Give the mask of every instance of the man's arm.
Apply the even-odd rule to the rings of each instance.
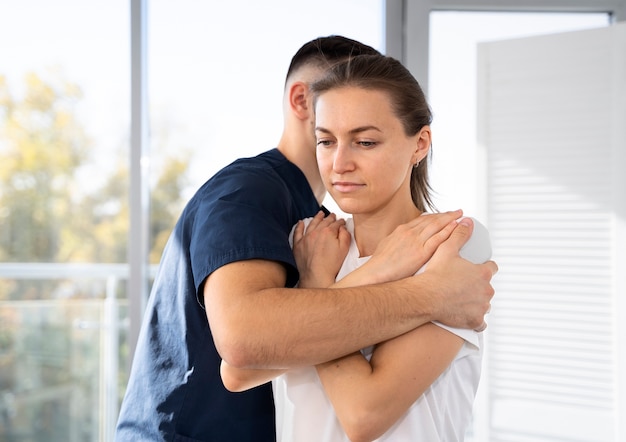
[[[226,389],[232,392],[242,392],[271,381],[275,378],[288,371],[284,369],[256,369],[236,368],[231,366],[223,359],[220,366],[220,375],[223,384]]]
[[[223,359],[236,368],[285,368],[314,364],[339,357],[375,342],[379,342],[403,333],[430,320],[431,314],[428,298],[435,298],[434,292],[429,296],[409,296],[409,283],[402,296],[391,286],[384,285],[355,287],[339,289],[282,289],[286,276],[284,267],[279,263],[261,260],[248,260],[225,265],[213,273],[206,282],[204,292],[207,315],[217,349]],[[411,308],[406,304],[413,304],[416,314],[410,316],[404,312]],[[428,291],[424,287],[420,289],[423,294]]]
[[[327,289],[283,289],[287,273],[280,263],[258,260],[242,261],[229,264],[215,271],[207,280],[204,287],[204,293],[207,315],[218,351],[226,363],[239,368],[284,368],[321,363],[402,334],[432,320],[438,320],[449,325],[465,328],[476,328],[482,324],[493,294],[490,280],[498,268],[492,261],[478,266],[460,258],[457,252],[471,234],[471,225],[460,224],[445,242],[438,247],[424,273],[387,283],[355,287]],[[452,221],[442,216],[439,220],[443,228]]]

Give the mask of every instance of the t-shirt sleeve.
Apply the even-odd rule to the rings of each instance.
[[[492,253],[491,243],[489,233],[486,227],[476,219],[472,218],[474,225],[472,235],[465,245],[460,250],[460,256],[476,264],[481,264],[491,259]],[[464,339],[468,343],[477,348],[480,348],[480,335],[473,330],[456,328],[447,326],[437,321],[433,321],[433,323]]]
[[[218,268],[232,262],[250,259],[261,259],[277,261],[285,264],[288,274],[287,285],[293,285],[297,280],[297,270],[288,238],[292,225],[291,196],[283,181],[275,177],[265,169],[234,169],[213,178],[210,189],[199,201],[191,230],[190,251],[196,290],[199,290],[205,278]]]
[[[479,349],[481,345],[481,341],[479,338],[479,334],[473,330],[467,329],[463,329],[452,327],[445,325],[437,321],[433,321],[433,323],[455,335],[459,337],[464,340],[466,344],[471,344],[475,349]]]

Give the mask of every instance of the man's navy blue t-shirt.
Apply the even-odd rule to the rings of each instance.
[[[144,317],[126,393],[121,409],[116,436],[117,441],[247,441],[262,442],[275,440],[275,419],[271,383],[242,393],[231,393],[224,388],[219,374],[220,358],[215,348],[203,305],[202,286],[207,276],[227,263],[249,259],[261,259],[282,262],[288,271],[287,286],[295,285],[298,275],[288,237],[293,225],[299,220],[313,215],[321,209],[303,173],[277,150],[273,149],[253,158],[240,159],[221,170],[201,187],[186,206],[165,248]]]

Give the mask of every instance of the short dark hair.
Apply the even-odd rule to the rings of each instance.
[[[352,56],[363,55],[381,55],[380,52],[372,47],[352,39],[338,35],[332,35],[325,37],[319,37],[304,44],[296,53],[292,58],[287,73],[286,80],[297,70],[304,65],[310,65],[325,69]]]

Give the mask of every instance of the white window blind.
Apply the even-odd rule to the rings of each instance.
[[[626,193],[623,176],[626,163],[626,23],[602,29],[481,44],[478,51],[479,145],[486,157],[486,200],[487,218],[500,271],[494,282],[497,292],[489,322],[487,368],[488,433],[490,441],[626,441],[624,408],[626,375],[624,364],[625,273],[624,204]]]

